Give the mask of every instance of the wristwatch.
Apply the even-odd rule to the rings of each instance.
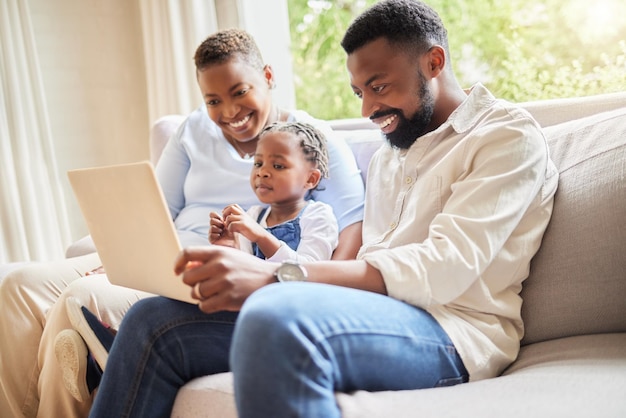
[[[283,262],[275,272],[274,276],[279,282],[302,281],[306,281],[308,275],[306,269],[301,265],[297,262],[289,260]]]

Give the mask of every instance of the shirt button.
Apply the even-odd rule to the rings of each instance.
[[[405,181],[407,185],[408,184],[411,184],[412,182],[412,178],[410,177],[406,177]]]
[[[392,230],[396,228],[397,225],[396,222],[392,222],[390,225],[390,229]]]

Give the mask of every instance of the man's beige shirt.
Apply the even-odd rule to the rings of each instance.
[[[520,292],[523,280],[528,276],[530,260],[537,250],[551,215],[558,174],[550,159],[547,145],[541,129],[527,112],[507,102],[495,99],[487,89],[478,83],[468,93],[468,97],[439,129],[420,137],[408,150],[397,150],[385,144],[373,155],[368,173],[363,231],[364,244],[358,256],[382,272],[389,296],[429,311],[451,337],[473,381],[495,376],[516,358],[523,333]]]

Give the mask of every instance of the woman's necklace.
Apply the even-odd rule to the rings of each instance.
[[[233,140],[229,141],[233,146],[241,157],[244,159],[251,159],[254,153],[247,153],[242,150],[239,145],[237,140],[235,139],[231,139]]]

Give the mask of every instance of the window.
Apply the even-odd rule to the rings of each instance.
[[[479,81],[486,85],[496,96],[517,102],[550,98],[573,97],[626,90],[626,18],[626,3],[622,0],[567,0],[511,0],[504,2],[496,0],[429,0],[428,4],[438,11],[448,30],[453,66],[462,85],[467,87]],[[297,106],[320,118],[329,119],[360,116],[360,106],[349,87],[345,67],[345,55],[339,44],[345,30],[354,17],[376,1],[372,0],[288,0],[296,97]]]

